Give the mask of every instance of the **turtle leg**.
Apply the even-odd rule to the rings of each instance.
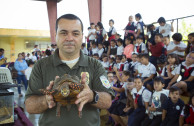
[[[78,114],[79,118],[82,118],[82,111],[79,111],[78,109]],[[77,106],[79,109],[79,104]]]
[[[39,89],[39,91],[45,95],[53,95],[57,93],[59,91],[56,89],[49,90],[43,89]]]
[[[56,116],[59,117],[60,117],[60,109],[62,105],[61,103],[57,102],[57,103]]]

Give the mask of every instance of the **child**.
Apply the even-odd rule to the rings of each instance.
[[[97,35],[97,40],[98,44],[101,43],[105,42],[107,34],[106,36],[106,32],[104,28],[102,23],[100,21],[99,23],[98,21],[97,26],[99,29],[99,31]]]
[[[179,126],[184,126],[182,125],[187,126],[194,126],[194,92],[193,92],[190,97],[189,100],[188,104],[186,105],[185,106],[183,109],[179,118],[179,124],[180,122]]]
[[[158,31],[156,30],[154,25],[152,24],[151,24],[147,26],[148,31],[146,37],[148,38],[147,42],[149,42],[153,45],[155,45],[155,35],[158,34]]]
[[[191,32],[188,36],[188,43],[187,47],[185,51],[186,56],[189,52],[194,51],[194,31],[192,34]]]
[[[117,41],[117,47],[118,45],[117,50],[117,55],[123,55],[124,50],[123,43],[122,39],[120,37]]]
[[[91,54],[93,55],[97,53],[98,53],[98,49],[97,44],[95,41],[92,41],[92,45]]]
[[[89,50],[91,43],[90,45],[91,41],[95,41],[96,37],[96,33],[95,24],[93,23],[90,24],[90,29],[89,29],[87,38],[89,38],[89,42],[88,42],[87,47]]]
[[[119,55],[117,56],[116,57],[116,66],[119,71],[120,71],[119,68],[120,70],[122,57],[123,56]]]
[[[131,33],[135,35],[135,31],[136,27],[134,21],[133,20],[133,16],[129,16],[129,21],[127,25],[124,30],[125,30],[124,39],[125,40],[129,35],[129,33]]]
[[[167,35],[166,37],[163,37],[163,42],[165,46],[163,46],[167,49],[168,46],[170,42],[170,39]]]
[[[153,83],[152,79],[153,79],[156,73],[156,69],[154,65],[149,62],[149,55],[147,54],[142,54],[141,56],[141,60],[142,66],[141,70],[138,71],[140,75],[140,78],[141,76],[144,80],[143,81],[145,87],[151,91],[153,90]]]
[[[126,107],[126,103],[127,99],[126,100],[127,92],[127,84],[128,84],[127,82],[130,77],[130,75],[129,71],[123,71],[123,73],[121,77],[119,72],[118,72],[116,67],[114,67],[114,71],[116,72],[116,75],[119,80],[122,84],[122,87],[121,88],[113,87],[112,86],[113,91],[114,89],[115,91],[120,93],[119,99],[116,106],[114,108],[112,112],[111,111],[111,116],[114,120],[116,124],[120,124],[121,126],[125,126],[125,125],[120,117],[121,116],[126,116],[126,113],[122,110]]]
[[[170,88],[170,93],[169,97],[164,103],[162,106],[162,122],[161,126],[179,126],[179,117],[182,110],[184,106],[184,102],[180,99],[180,94],[179,90],[180,90],[178,87],[174,86]]]
[[[132,51],[133,53],[134,47],[135,46],[133,46],[131,38],[127,37],[125,40],[125,43],[126,45],[124,49],[124,55],[126,55],[127,59],[129,59],[131,62]]]
[[[175,84],[175,85],[181,89],[181,94],[185,92],[190,91],[193,89],[194,89],[194,52],[191,52],[187,55],[186,60],[186,61],[181,63],[178,68],[177,72],[175,73],[175,77],[172,79],[177,80],[178,76],[180,75],[182,77],[181,81]]]
[[[128,64],[127,63],[124,67],[124,70],[129,70],[132,75],[134,76],[135,71],[135,67],[138,62],[137,61],[138,54],[136,53],[132,53],[132,59],[131,57],[132,61]]]
[[[134,72],[135,70],[134,76],[137,77],[135,76],[140,76],[139,73],[141,73],[137,71],[141,71],[142,66],[141,59],[141,54],[138,54],[137,57],[137,62],[134,68],[135,69]],[[137,54],[137,53],[136,52],[136,54]]]
[[[109,67],[108,56],[107,55],[103,55],[102,60],[102,62],[101,62],[103,66],[107,71]]]
[[[103,53],[104,53],[104,50],[103,45],[104,44],[100,43],[98,45],[98,52],[99,58],[101,58]]]
[[[92,55],[92,57],[98,60],[99,60],[99,56],[98,53],[96,53]]]
[[[148,90],[143,86],[143,82],[141,78],[140,77],[136,77],[134,80],[135,89],[134,87],[131,92],[131,93],[133,97],[134,102],[134,106],[135,110],[132,113],[128,118],[128,126],[141,126],[141,122],[144,120],[145,114],[146,109],[148,108],[149,102],[151,99],[151,92]]]
[[[161,75],[162,76],[164,80],[165,85],[164,89],[165,88],[169,89],[171,87],[171,83],[173,84],[175,82],[172,82],[171,81],[174,76],[174,75],[176,72],[178,68],[179,63],[178,56],[175,54],[169,54],[167,57],[167,65],[164,67],[163,68]]]
[[[115,56],[117,54],[117,50],[116,41],[115,39],[112,39],[110,43],[109,49],[108,50],[108,54],[107,52],[108,56],[113,55]]]
[[[113,67],[116,66],[115,59],[115,57],[111,56],[109,59],[109,69],[108,69],[111,73],[113,71]]]
[[[142,124],[142,126],[160,126],[160,125],[162,121],[162,110],[161,106],[167,99],[169,94],[169,90],[167,90],[163,89],[165,85],[164,82],[163,78],[161,77],[155,77],[154,80],[154,90],[155,90],[152,96],[152,102],[151,107],[148,108],[146,112],[148,115],[145,119]]]
[[[34,62],[31,60],[30,59],[28,63],[28,67],[25,71],[25,74],[27,81],[29,80],[33,66],[34,66]]]
[[[157,63],[165,63],[165,59],[163,59],[160,57],[163,53],[164,56],[166,56],[166,49],[164,47],[164,43],[162,41],[162,37],[163,39],[162,34],[159,34],[159,33],[155,35],[155,43],[157,44],[153,45],[149,42],[148,43],[148,44],[150,48],[150,50],[152,54],[152,56],[150,56],[150,62],[156,66],[157,68]]]
[[[185,53],[186,46],[182,41],[182,35],[180,33],[176,33],[171,37],[173,38],[173,42],[170,42],[170,43],[167,48],[167,54],[174,53],[178,55],[179,59],[179,60],[181,63],[184,59],[184,51]]]
[[[143,42],[143,35],[142,37],[141,35],[137,37],[136,40],[136,44],[134,48],[134,52],[139,53],[147,53],[148,52],[146,46]]]
[[[145,43],[144,32],[144,27],[143,29],[144,24],[142,20],[142,18],[140,14],[138,12],[135,16],[135,20],[137,21],[137,36],[141,35],[142,37],[142,42]]]
[[[125,67],[129,66],[128,65],[128,62],[126,56],[124,55],[122,55],[121,63],[120,64],[119,71],[123,71]]]
[[[110,29],[109,27],[108,38],[109,36],[108,40],[110,43],[112,39],[115,39],[115,34],[117,34],[117,32],[113,25],[114,25],[114,20],[112,18],[110,21],[109,19],[109,23]]]
[[[83,53],[83,54],[88,55],[88,51],[85,46],[85,43],[82,43],[81,48],[81,49]]]
[[[173,22],[172,20],[171,25],[166,23],[166,21],[164,17],[160,17],[158,20],[159,26],[160,24],[159,29],[159,34],[160,32],[163,36],[164,37],[169,36],[170,37],[171,36],[171,32],[175,31],[174,30],[173,26]]]

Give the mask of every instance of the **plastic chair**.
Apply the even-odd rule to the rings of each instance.
[[[0,83],[3,83],[8,82],[13,83],[13,82],[10,70],[8,68],[4,67],[0,67]]]

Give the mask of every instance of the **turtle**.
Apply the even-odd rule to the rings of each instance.
[[[54,97],[54,101],[57,103],[56,116],[59,117],[60,117],[60,110],[61,106],[66,106],[68,111],[70,111],[72,103],[73,104],[75,104],[76,98],[77,100],[77,95],[83,90],[84,86],[81,82],[79,78],[80,77],[78,77],[74,75],[72,76],[68,74],[64,74],[64,75],[60,77],[55,79],[53,87],[51,90],[41,89],[39,89],[43,94],[48,95],[52,95]],[[78,114],[81,119],[82,114],[83,113],[79,111]]]

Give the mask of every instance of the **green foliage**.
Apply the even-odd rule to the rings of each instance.
[[[181,21],[181,25],[178,30],[180,34],[181,33],[183,36],[183,40],[188,40],[188,34],[194,31],[194,29],[191,24],[187,24],[184,19]],[[180,24],[179,23],[179,25],[180,25]]]

